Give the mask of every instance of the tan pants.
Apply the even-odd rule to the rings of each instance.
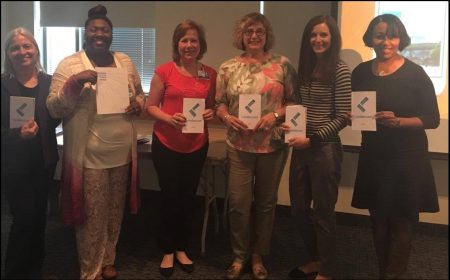
[[[129,163],[123,166],[107,169],[92,169],[84,168],[84,178],[83,185],[84,191],[84,208],[86,219],[84,224],[76,228],[76,234],[77,244],[80,266],[80,279],[93,279],[98,275],[102,273],[102,267],[109,265],[113,265],[116,257],[116,245],[119,237],[123,215],[124,206],[125,202],[126,188],[129,181]]]
[[[230,236],[232,249],[235,256],[235,261],[244,262],[248,260],[251,254],[265,255],[269,253],[270,249],[270,244],[277,200],[278,188],[287,158],[288,154],[288,149],[287,147],[271,153],[263,154],[242,152],[229,147],[227,149],[230,164],[229,177],[229,204]]]

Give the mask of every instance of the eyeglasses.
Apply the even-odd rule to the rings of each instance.
[[[251,29],[246,29],[248,30],[244,31],[244,35],[250,37],[251,37],[254,32],[256,35],[256,36],[260,37],[265,35],[266,33],[266,31],[262,29],[253,30]]]

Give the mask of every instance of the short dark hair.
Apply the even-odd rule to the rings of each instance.
[[[266,33],[266,42],[264,47],[264,51],[267,51],[273,48],[275,41],[274,33],[271,25],[267,17],[260,13],[253,12],[246,15],[237,22],[234,28],[233,37],[233,45],[238,49],[245,51],[245,47],[243,43],[243,35],[247,28],[251,25],[255,23],[262,23],[265,29]]]
[[[85,28],[87,28],[87,27],[90,22],[91,21],[97,19],[101,19],[105,20],[110,26],[112,30],[113,26],[112,23],[110,20],[106,15],[107,14],[107,10],[106,7],[100,4],[92,8],[88,11],[88,18],[85,22]]]
[[[401,51],[411,44],[411,39],[408,34],[404,25],[400,19],[396,16],[392,14],[384,14],[376,17],[370,22],[366,31],[363,36],[363,41],[367,47],[373,47],[372,43],[374,27],[381,22],[385,22],[387,25],[387,36],[394,38],[400,38],[399,50]]]
[[[342,42],[341,35],[337,24],[334,18],[328,15],[319,15],[310,19],[306,25],[303,32],[300,52],[299,61],[298,72],[300,83],[300,85],[310,84],[312,77],[312,73],[315,67],[316,67],[317,59],[316,55],[313,50],[310,42],[311,34],[315,26],[324,23],[326,24],[330,32],[331,39],[330,46],[324,55],[324,61],[326,62],[319,71],[321,74],[321,81],[327,83],[332,83],[335,77],[337,64],[340,60],[340,53]]]
[[[207,46],[204,29],[202,25],[198,24],[192,20],[186,19],[179,23],[176,27],[173,34],[172,43],[172,53],[173,61],[179,62],[180,56],[178,48],[178,44],[181,38],[186,34],[188,30],[196,30],[198,34],[198,38],[200,43],[200,51],[197,57],[198,60],[202,59],[204,54],[207,50]]]

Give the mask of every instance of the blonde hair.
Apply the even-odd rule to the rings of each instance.
[[[12,43],[13,38],[19,35],[21,35],[30,40],[37,50],[37,59],[35,67],[38,73],[39,72],[46,72],[40,63],[40,51],[36,41],[32,33],[25,28],[23,27],[18,27],[9,32],[6,38],[5,43],[4,51],[5,53],[4,74],[10,75],[11,76],[15,76],[15,69],[14,69],[8,53]]]
[[[267,51],[273,48],[275,41],[273,30],[269,21],[265,16],[259,13],[253,12],[246,15],[236,23],[233,33],[233,46],[241,50],[245,51],[245,47],[243,43],[243,35],[247,28],[251,25],[257,23],[262,23],[265,29],[266,33],[266,42],[264,47],[264,51]]]

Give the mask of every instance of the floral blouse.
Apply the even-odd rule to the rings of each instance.
[[[261,63],[248,63],[244,62],[238,57],[233,58],[223,63],[220,67],[217,78],[216,103],[216,107],[223,105],[227,106],[229,114],[233,115],[238,117],[239,107],[239,95],[244,94],[261,94],[261,116],[263,116],[285,106],[289,103],[293,104],[298,90],[298,78],[294,68],[286,57],[276,54],[272,54],[269,58]],[[228,145],[237,150],[254,153],[269,153],[277,150],[281,148],[285,145],[283,132],[281,128],[281,123],[278,122],[271,130],[265,131],[255,131],[251,130],[243,131],[236,131],[231,128],[228,129],[226,141]]]

